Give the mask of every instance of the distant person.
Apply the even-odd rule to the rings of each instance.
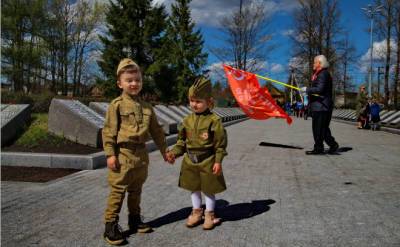
[[[291,106],[290,102],[286,102],[285,105],[286,113],[287,111],[288,115],[291,115]]]
[[[106,116],[102,135],[104,151],[107,157],[108,177],[108,183],[110,188],[110,192],[105,213],[105,227],[104,238],[109,244],[116,245],[123,243],[125,239],[118,224],[119,215],[125,195],[127,192],[128,220],[128,225],[131,231],[146,233],[152,231],[151,227],[142,222],[140,212],[141,212],[140,205],[142,186],[147,179],[149,159],[145,143],[150,133],[164,158],[166,160],[165,154],[167,150],[167,146],[163,129],[158,123],[157,118],[150,104],[140,100],[138,96],[142,88],[142,77],[139,66],[130,59],[124,58],[119,64],[117,70],[117,85],[122,90],[122,94],[110,103]]]
[[[329,63],[324,55],[315,56],[313,67],[314,72],[312,79],[311,87],[304,87],[299,90],[303,93],[307,93],[309,97],[310,103],[309,103],[312,114],[312,126],[314,141],[314,148],[310,151],[306,151],[307,155],[324,154],[324,141],[330,146],[328,153],[335,153],[339,146],[332,135],[329,126],[331,120],[333,108],[332,91],[332,77],[328,71]]]
[[[357,103],[356,107],[357,123],[358,123],[357,127],[358,129],[362,129],[363,127],[363,123],[366,121],[367,113],[368,96],[364,85],[361,85],[357,96]]]
[[[303,103],[301,101],[297,101],[296,105],[297,111],[297,118],[300,118],[298,117],[302,118],[303,116]]]
[[[171,161],[178,157],[183,156],[178,186],[191,192],[192,211],[186,222],[186,227],[194,227],[200,224],[203,218],[202,199],[202,194],[204,194],[206,207],[204,214],[203,230],[211,230],[216,225],[220,223],[220,219],[215,216],[215,194],[222,192],[226,190],[226,186],[222,170],[222,160],[227,154],[226,150],[227,144],[227,135],[220,118],[216,114],[212,112],[213,102],[211,95],[212,88],[211,81],[205,78],[199,78],[195,82],[189,89],[189,102],[193,113],[184,118],[178,134],[177,143],[167,155]]]
[[[291,106],[293,114],[293,116],[297,116],[297,112],[296,101],[294,101]]]
[[[377,102],[376,98],[373,98],[370,107],[371,125],[371,129],[374,131],[378,129],[379,129],[380,115],[380,110],[381,110],[379,105]]]

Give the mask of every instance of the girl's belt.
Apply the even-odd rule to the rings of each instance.
[[[211,151],[207,151],[200,153],[193,153],[188,150],[187,149],[187,154],[190,160],[194,163],[199,163],[206,159],[212,155],[214,154],[214,152],[210,150]]]

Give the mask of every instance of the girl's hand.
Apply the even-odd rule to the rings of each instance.
[[[107,159],[107,167],[110,169],[115,171],[116,170],[119,168],[119,164],[117,159],[116,156],[109,156]]]
[[[169,164],[173,164],[175,161],[175,155],[170,151],[169,151],[165,154],[165,158],[166,160]]]
[[[222,167],[221,163],[214,163],[213,168],[213,174],[218,175],[220,175],[222,172]]]

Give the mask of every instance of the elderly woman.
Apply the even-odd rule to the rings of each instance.
[[[364,85],[361,85],[359,89],[359,92],[357,96],[357,102],[356,109],[358,126],[357,127],[358,129],[362,129],[363,123],[367,117],[367,108],[368,98],[366,90]]]
[[[315,142],[313,150],[309,151],[305,151],[307,155],[324,154],[324,140],[330,148],[327,152],[331,154],[336,152],[339,146],[332,135],[329,126],[331,120],[333,108],[332,91],[332,78],[328,70],[329,64],[325,56],[323,55],[319,55],[314,58],[313,68],[314,72],[312,77],[311,88],[303,87],[300,91],[307,94],[309,97],[309,106],[312,113],[312,126],[314,141]]]

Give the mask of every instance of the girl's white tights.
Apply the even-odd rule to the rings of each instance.
[[[215,195],[213,194],[206,194],[204,193],[206,205],[206,211],[214,211],[216,202],[215,201]],[[196,192],[192,192],[191,196],[192,204],[194,209],[201,208],[202,200],[200,191],[194,191]]]

